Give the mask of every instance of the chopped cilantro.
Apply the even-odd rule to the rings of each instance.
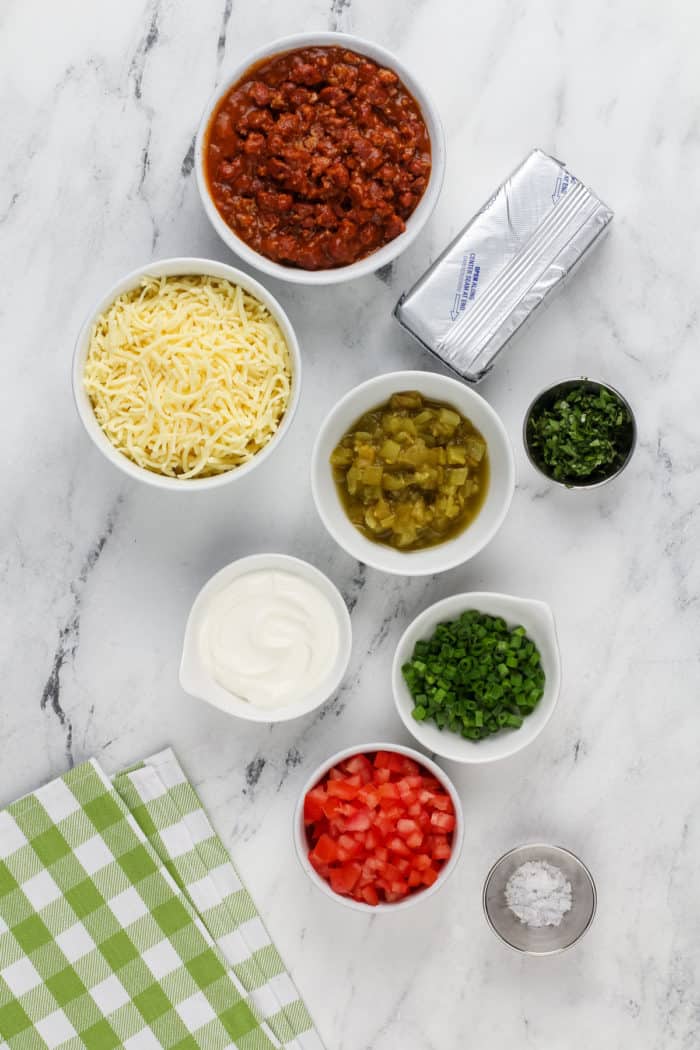
[[[555,480],[570,485],[604,480],[617,472],[628,457],[632,441],[633,425],[629,410],[616,394],[603,387],[594,389],[584,380],[581,384],[558,397],[548,405],[535,406],[527,422],[526,435],[531,454],[544,473]]]

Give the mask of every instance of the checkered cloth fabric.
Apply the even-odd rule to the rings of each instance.
[[[166,751],[121,774],[111,783],[94,761],[82,765],[0,812],[0,1049],[5,1050],[157,1050],[273,1050],[323,1050],[307,1012],[227,854],[172,752]]]

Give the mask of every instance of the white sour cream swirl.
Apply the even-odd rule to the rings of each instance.
[[[256,706],[269,709],[293,704],[305,698],[330,673],[337,658],[340,640],[337,618],[330,602],[314,584],[290,572],[270,570],[252,571],[236,579],[212,598],[202,626],[201,643],[202,657],[211,674],[224,689]]]

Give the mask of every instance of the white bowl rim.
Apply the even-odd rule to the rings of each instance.
[[[153,260],[128,272],[103,293],[87,315],[76,337],[72,362],[72,389],[76,410],[86,432],[96,446],[111,463],[131,478],[163,490],[192,492],[221,487],[248,474],[268,457],[290,428],[299,403],[302,377],[302,359],[297,336],[285,311],[276,298],[256,279],[243,271],[214,259],[183,256]],[[280,326],[288,346],[292,370],[292,389],[287,409],[276,432],[267,444],[249,462],[224,473],[205,478],[177,479],[145,470],[116,449],[99,425],[83,385],[83,371],[89,345],[89,335],[96,318],[109,307],[120,294],[136,286],[143,276],[172,276],[203,275],[223,278],[239,285],[263,302]]]
[[[503,760],[517,753],[534,742],[547,726],[558,704],[561,688],[561,658],[555,619],[550,605],[539,599],[524,598],[499,592],[469,591],[450,595],[428,606],[407,625],[396,646],[391,668],[392,690],[396,709],[405,727],[418,743],[446,760],[464,764],[480,765]],[[422,739],[421,727],[404,708],[399,692],[411,697],[401,675],[401,665],[406,657],[401,655],[409,639],[420,640],[418,633],[425,623],[440,622],[439,614],[444,609],[446,617],[456,615],[456,609],[479,608],[479,603],[501,604],[502,610],[499,614],[490,611],[488,615],[500,615],[507,620],[516,619],[512,614],[515,610],[527,610],[542,617],[542,629],[549,635],[553,656],[553,667],[548,670],[544,696],[540,701],[544,715],[542,722],[533,734],[519,737],[520,729],[501,737],[505,744],[499,753],[489,754],[480,746],[484,741],[470,741],[452,734],[445,738],[459,745],[459,752],[446,752]]]
[[[307,780],[299,796],[294,813],[293,833],[296,855],[302,868],[315,886],[331,899],[353,910],[372,915],[379,913],[391,913],[403,910],[429,898],[442,887],[458,865],[464,843],[464,815],[460,797],[448,774],[432,759],[413,748],[401,744],[382,742],[372,742],[345,748],[326,759]],[[327,882],[320,877],[308,860],[308,846],[303,818],[303,808],[306,795],[334,765],[356,754],[365,754],[379,751],[386,751],[400,754],[412,759],[425,768],[436,777],[449,793],[453,804],[456,818],[456,828],[453,836],[451,857],[440,871],[438,878],[433,885],[394,903],[380,903],[374,906],[335,893]]]
[[[391,574],[409,577],[431,575],[447,571],[463,564],[472,559],[491,542],[502,526],[510,508],[516,485],[515,460],[512,444],[500,416],[484,397],[455,378],[427,370],[399,370],[373,376],[347,391],[330,409],[321,423],[314,444],[311,457],[311,484],[314,503],[325,528],[343,550],[369,567]],[[469,527],[445,543],[417,551],[402,552],[369,540],[355,529],[352,547],[339,535],[326,511],[317,480],[320,471],[329,468],[323,459],[325,435],[338,413],[354,400],[364,400],[364,395],[385,384],[399,388],[420,389],[421,380],[425,381],[425,377],[443,388],[445,400],[449,401],[451,391],[454,402],[461,401],[463,414],[469,415],[463,403],[479,404],[491,421],[499,435],[507,464],[507,475],[504,482],[508,493],[490,529],[476,549],[464,555],[463,543],[469,536]],[[358,408],[357,416],[376,405],[372,398],[367,398],[364,410]],[[437,560],[437,552],[444,554],[439,560],[439,568],[433,562],[433,554]]]
[[[185,627],[179,671],[179,682],[185,692],[232,717],[256,723],[273,724],[292,720],[311,713],[327,701],[339,687],[346,673],[352,650],[352,626],[349,611],[339,590],[330,578],[313,564],[297,557],[281,553],[263,552],[242,557],[223,566],[204,583],[193,601]],[[250,572],[263,569],[273,569],[295,573],[303,578],[313,580],[331,604],[337,617],[339,632],[339,650],[335,668],[311,695],[314,699],[305,703],[270,709],[259,708],[228,692],[212,680],[201,664],[197,652],[197,640],[198,620],[207,597],[227,583]],[[197,672],[204,679],[210,679],[208,689],[195,681]],[[235,711],[230,705],[235,702]]]
[[[227,246],[243,260],[268,275],[287,282],[319,286],[340,283],[369,275],[391,262],[413,242],[428,221],[437,203],[444,179],[446,163],[446,140],[439,113],[430,95],[396,55],[376,42],[352,34],[327,31],[309,31],[281,37],[261,46],[246,56],[216,88],[207,101],[195,139],[194,167],[197,184],[204,209],[213,227]],[[210,197],[203,165],[204,140],[213,111],[226,92],[254,65],[262,59],[304,46],[337,46],[353,50],[395,70],[418,104],[429,132],[431,143],[431,172],[428,184],[416,208],[407,221],[404,232],[369,256],[351,264],[325,270],[310,271],[281,265],[253,250],[227,225]],[[412,221],[418,213],[418,221]]]

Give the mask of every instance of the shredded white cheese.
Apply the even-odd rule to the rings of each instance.
[[[83,379],[97,420],[113,446],[142,468],[161,474],[184,479],[220,474],[246,463],[270,441],[277,429],[289,403],[292,377],[288,347],[277,322],[258,299],[227,280],[199,275],[143,278],[140,287],[119,296],[94,324]]]

